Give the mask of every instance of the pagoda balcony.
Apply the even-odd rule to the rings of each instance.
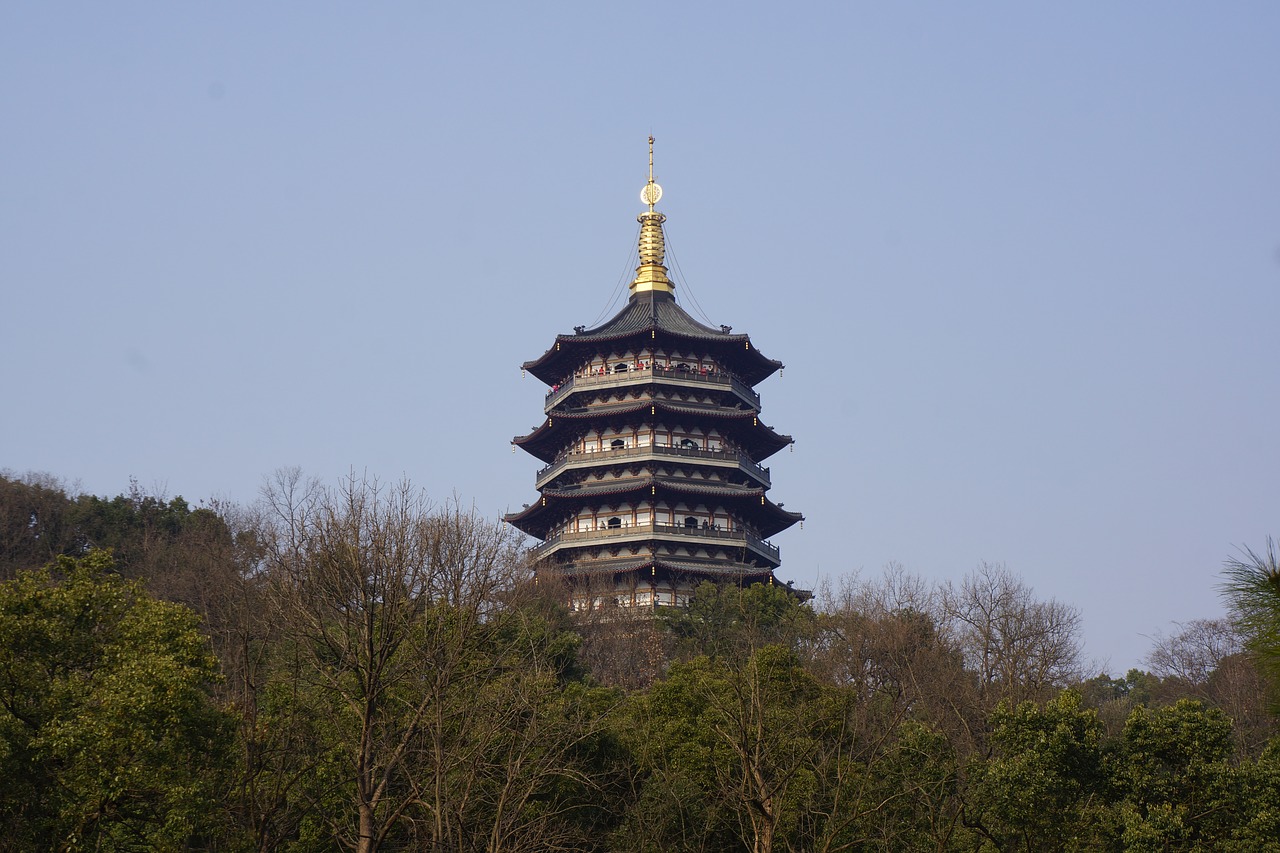
[[[750,406],[758,411],[760,407],[760,397],[750,386],[730,374],[723,372],[712,372],[704,373],[692,369],[684,370],[651,365],[643,368],[633,368],[623,372],[574,375],[565,383],[548,391],[544,409],[548,413],[577,390],[619,388],[635,384],[639,381],[659,378],[669,384],[693,388],[703,388],[708,386],[723,387],[728,386]]]
[[[579,547],[595,545],[608,545],[670,537],[700,541],[708,544],[730,542],[742,543],[767,559],[775,566],[780,565],[780,548],[744,530],[725,530],[707,527],[687,527],[680,525],[651,523],[584,531],[558,533],[548,538],[544,542],[532,549],[533,558],[540,560],[563,547]]]
[[[727,463],[736,467],[756,480],[766,489],[771,487],[770,469],[756,463],[740,452],[724,450],[708,450],[652,444],[648,445],[595,451],[577,451],[566,454],[539,470],[536,475],[535,488],[540,490],[565,471],[611,463],[622,460],[664,457],[673,457],[691,460],[705,460],[712,464]]]

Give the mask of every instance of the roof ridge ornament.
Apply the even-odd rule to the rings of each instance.
[[[655,138],[649,135],[649,169],[648,180],[639,197],[650,209],[636,218],[641,224],[638,250],[639,260],[636,277],[630,285],[632,298],[641,293],[659,291],[674,295],[674,286],[668,277],[665,265],[665,239],[662,226],[666,219],[665,215],[655,211],[654,207],[662,195],[662,189],[653,179],[653,146]]]

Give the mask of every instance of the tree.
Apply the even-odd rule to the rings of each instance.
[[[661,620],[675,639],[677,655],[687,658],[704,655],[714,658],[744,658],[756,649],[772,644],[794,647],[802,638],[813,618],[813,612],[786,587],[756,583],[744,588],[705,581],[698,586],[686,607],[668,608],[659,611]]]
[[[1150,673],[1132,667],[1123,678],[1113,678],[1103,673],[1077,685],[1073,689],[1080,694],[1083,706],[1095,710],[1108,737],[1118,737],[1129,715],[1135,706],[1150,704],[1160,685],[1160,678]]]
[[[1002,565],[985,563],[965,577],[959,586],[948,583],[941,589],[941,609],[960,645],[968,668],[978,676],[980,693],[990,701],[1005,699],[1016,702],[1026,699],[1043,699],[1056,689],[1079,680],[1080,639],[1080,615],[1077,608],[1052,600],[1045,602],[1034,599],[1033,590]]]
[[[69,539],[66,516],[71,504],[61,483],[50,475],[30,474],[20,477],[4,470],[0,475],[0,580],[12,579],[20,571],[46,564],[60,555],[68,553],[67,547]]]
[[[231,716],[214,705],[209,695],[219,667],[198,627],[198,617],[186,607],[149,598],[138,583],[121,580],[108,553],[92,551],[79,560],[61,556],[50,568],[24,573],[0,587],[0,816],[4,833],[0,846],[15,849],[187,849],[213,831],[222,793],[220,786],[233,728]]]
[[[1280,710],[1280,558],[1275,541],[1268,537],[1266,551],[1260,555],[1246,547],[1242,549],[1241,556],[1228,559],[1225,564],[1226,580],[1221,587],[1234,616],[1246,637],[1246,647],[1255,658],[1260,669],[1270,682],[1275,709]]]
[[[1280,853],[1280,810],[1275,807],[1280,801],[1280,739],[1272,741],[1255,762],[1243,763],[1239,769],[1240,784],[1237,790],[1241,801],[1236,825],[1231,834],[1232,846],[1224,845],[1224,849],[1246,853]]]
[[[976,765],[966,807],[966,819],[1001,850],[1040,850],[1098,849],[1099,832],[1105,825],[1105,797],[1108,787],[1102,746],[1103,730],[1094,710],[1082,709],[1079,694],[1067,690],[1041,707],[1030,701],[1014,707],[1002,702],[991,716],[991,756]]]
[[[1179,631],[1171,636],[1155,635],[1153,647],[1145,660],[1151,672],[1162,679],[1176,679],[1192,686],[1201,687],[1208,684],[1211,676],[1223,659],[1242,652],[1243,639],[1232,623],[1224,619],[1201,619],[1178,624]]]
[[[643,774],[641,797],[623,830],[635,850],[713,850],[746,849],[756,853],[768,853],[798,816],[798,797],[807,786],[807,767],[820,729],[831,718],[821,709],[821,686],[799,666],[794,653],[777,645],[763,647],[739,659],[700,657],[672,667],[669,677],[656,685],[633,706],[627,733]]]
[[[809,666],[829,683],[851,688],[863,703],[887,704],[892,716],[909,715],[948,735],[954,749],[962,753],[971,747],[974,729],[980,729],[986,714],[976,711],[975,678],[964,670],[962,653],[941,612],[936,588],[896,564],[890,564],[879,578],[866,581],[855,579],[843,581],[835,591],[828,585],[819,592],[819,617],[814,640],[809,649]]]
[[[573,683],[575,640],[525,599],[527,569],[512,529],[452,503],[436,508],[407,482],[390,488],[351,475],[331,490],[302,480],[296,472],[285,472],[267,489],[269,602],[283,633],[272,681],[273,715],[295,729],[313,719],[320,730],[311,770],[300,779],[290,763],[263,770],[264,776],[288,780],[296,811],[309,809],[297,824],[299,835],[369,853],[390,844],[426,849],[539,850],[566,847],[591,815],[590,790],[599,783],[588,745],[599,742],[610,695]]]
[[[922,749],[934,752],[938,740],[922,725],[899,737],[900,712],[883,703],[862,701],[852,688],[825,685],[804,667],[796,652],[776,643],[755,649],[742,656],[699,657],[672,666],[668,677],[632,700],[629,713],[619,723],[638,764],[639,795],[614,846],[631,850],[740,851],[804,850],[830,852],[863,849],[878,839],[889,849],[901,849],[904,837],[947,838],[955,816],[938,819],[954,784],[953,766],[937,755],[922,762]]]
[[[1126,849],[1136,851],[1181,849],[1196,850],[1227,839],[1243,818],[1237,775],[1229,762],[1234,750],[1230,722],[1222,712],[1185,698],[1168,707],[1159,709],[1135,708],[1125,726],[1117,760],[1117,782],[1123,794],[1120,805]]]
[[[1180,631],[1170,636],[1158,635],[1147,660],[1153,674],[1162,680],[1157,691],[1160,704],[1167,704],[1182,698],[1193,698],[1221,709],[1231,719],[1238,746],[1243,755],[1256,756],[1276,731],[1275,720],[1266,712],[1266,686],[1251,657],[1244,650],[1245,639],[1237,625],[1226,619],[1205,619],[1179,624]]]

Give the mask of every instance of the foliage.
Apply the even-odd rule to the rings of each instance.
[[[1081,708],[1080,696],[1068,690],[1042,706],[1026,701],[1013,708],[1003,702],[990,717],[992,756],[975,764],[968,820],[1001,850],[1077,850],[1094,848],[1099,827],[1107,825],[1101,814],[1108,785],[1103,761],[1102,728],[1094,711]]]
[[[831,718],[825,711],[823,688],[800,667],[794,654],[781,646],[764,646],[739,663],[704,656],[673,666],[668,678],[637,700],[628,717],[628,745],[635,751],[642,776],[642,794],[623,831],[644,850],[750,849],[757,852],[772,849],[774,836],[795,826],[803,794],[813,783],[810,761]]]
[[[1280,712],[1280,556],[1275,540],[1268,538],[1265,552],[1259,555],[1247,547],[1243,549],[1240,557],[1228,559],[1225,564],[1226,580],[1223,585],[1223,592],[1245,636],[1246,647],[1254,656],[1271,685],[1274,708]]]
[[[814,615],[787,587],[757,583],[744,588],[731,585],[719,585],[704,581],[698,586],[686,607],[659,610],[661,621],[675,638],[677,655],[685,658],[703,655],[713,658],[740,657],[768,644],[794,646],[802,638]]]
[[[614,695],[579,683],[576,637],[566,629],[564,614],[526,597],[525,569],[510,529],[451,503],[437,509],[406,482],[390,488],[352,476],[330,490],[285,473],[268,493],[267,604],[283,633],[276,646],[283,652],[268,669],[269,717],[284,722],[253,733],[263,747],[279,732],[318,726],[324,746],[305,773],[290,753],[274,750],[276,762],[252,768],[274,799],[253,802],[247,811],[278,816],[277,823],[308,850],[307,838],[328,838],[359,852],[394,847],[505,850],[555,849],[584,841],[588,827],[609,821],[591,799],[592,787],[610,784],[598,756],[609,753],[603,722]]]
[[[452,502],[436,507],[414,489],[351,476],[329,489],[285,471],[257,507],[192,506],[132,490],[116,498],[72,497],[48,477],[0,478],[0,573],[61,559],[0,589],[0,849],[193,849],[284,851],[411,849],[510,851],[789,851],[1204,850],[1280,852],[1280,741],[1261,701],[1277,624],[1275,548],[1228,566],[1236,621],[1197,620],[1156,639],[1145,671],[1079,680],[1079,612],[1042,600],[1004,566],[985,564],[958,583],[932,583],[893,565],[878,579],[851,578],[821,590],[813,608],[780,586],[701,586],[687,608],[663,608],[654,620],[622,606],[571,615],[545,583],[536,589],[511,531]],[[128,576],[144,577],[150,592],[196,609],[156,601]],[[100,543],[114,546],[118,562],[90,549]]]
[[[1181,700],[1171,706],[1159,709],[1136,708],[1126,723],[1117,756],[1116,781],[1122,793],[1120,804],[1126,846],[1133,850],[1195,849],[1201,844],[1226,838],[1237,821],[1238,796],[1234,769],[1229,762],[1234,750],[1230,722],[1221,712],[1191,700]]]
[[[211,702],[209,687],[218,678],[218,666],[199,630],[197,616],[185,607],[152,599],[136,584],[118,578],[109,554],[93,550],[77,561],[64,556],[48,569],[23,573],[0,587],[0,815],[4,815],[5,845],[28,849],[184,849],[214,831],[231,731],[230,718]]]

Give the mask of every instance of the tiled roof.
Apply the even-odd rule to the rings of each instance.
[[[545,539],[549,525],[561,522],[565,512],[563,504],[579,501],[591,502],[602,498],[632,494],[650,494],[656,489],[663,494],[683,494],[715,497],[734,502],[753,523],[763,538],[767,538],[805,519],[801,513],[788,511],[769,500],[757,501],[764,496],[764,489],[738,486],[699,483],[680,478],[649,476],[596,484],[579,488],[560,489],[544,488],[541,498],[519,512],[506,514],[504,520],[531,535]]]
[[[544,462],[550,463],[562,448],[564,440],[555,438],[555,422],[560,421],[588,421],[641,412],[645,410],[698,417],[711,417],[720,421],[743,423],[737,429],[741,434],[738,443],[746,448],[754,461],[761,462],[792,442],[792,437],[778,433],[764,424],[752,410],[709,406],[701,407],[674,404],[662,401],[637,401],[568,411],[554,410],[546,420],[526,435],[513,437],[512,442]],[[744,423],[751,418],[752,424]]]
[[[743,342],[749,339],[746,334],[735,334],[707,326],[693,319],[670,295],[656,290],[635,295],[617,315],[599,326],[575,335],[575,339],[592,342],[618,339],[654,328],[681,337],[720,341]]]
[[[736,364],[735,373],[752,386],[784,366],[782,362],[765,357],[751,345],[749,336],[707,326],[693,319],[675,300],[671,294],[660,291],[647,291],[633,295],[619,313],[599,326],[569,335],[558,335],[555,344],[538,358],[524,363],[523,367],[548,384],[558,381],[573,368],[565,348],[580,352],[584,348],[595,349],[597,344],[629,338],[651,333],[704,343],[707,350],[731,357]]]

